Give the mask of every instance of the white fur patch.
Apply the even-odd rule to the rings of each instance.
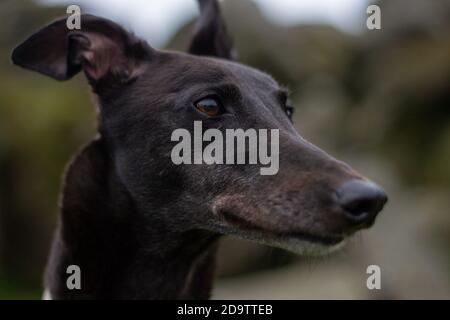
[[[52,300],[52,298],[49,290],[47,289],[45,289],[43,293],[42,300]]]

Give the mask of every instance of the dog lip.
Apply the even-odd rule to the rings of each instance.
[[[326,245],[335,245],[343,241],[345,237],[342,235],[331,234],[327,235],[316,235],[299,231],[280,231],[272,230],[268,228],[257,225],[251,222],[240,216],[238,216],[228,211],[224,211],[222,215],[228,223],[232,225],[241,229],[252,231],[257,231],[263,233],[268,236],[280,239],[290,239],[294,238],[299,240]]]

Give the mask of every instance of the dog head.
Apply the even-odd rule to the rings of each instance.
[[[192,229],[201,229],[223,234],[230,234],[302,253],[308,253],[337,245],[357,230],[371,225],[388,198],[382,190],[349,167],[303,139],[294,128],[291,121],[292,108],[289,102],[288,92],[267,74],[236,62],[236,53],[228,36],[216,1],[200,0],[201,13],[188,53],[157,50],[111,21],[90,15],[81,15],[81,30],[67,30],[65,19],[59,20],[36,32],[14,50],[12,59],[15,64],[59,80],[66,80],[83,70],[97,98],[99,106],[99,131],[114,164],[115,172],[135,202],[139,212],[151,221],[155,215],[173,229],[181,232]],[[228,138],[227,133],[231,129],[243,129],[248,149],[237,149],[230,157],[234,165],[216,159],[209,163],[203,158],[208,143]],[[182,150],[181,157],[185,157],[188,150],[200,152],[200,159],[187,155],[192,162],[176,163],[173,159],[174,150],[184,134],[193,139],[186,143],[193,146]],[[271,154],[277,168],[267,175],[261,174],[262,165],[251,161],[252,151],[255,157]],[[228,150],[225,144],[215,146],[214,156],[225,155]],[[195,146],[196,124],[201,124],[201,141]],[[208,129],[214,129],[209,137],[205,138]],[[179,135],[173,134],[176,129],[183,129]],[[240,156],[248,162],[239,163]]]

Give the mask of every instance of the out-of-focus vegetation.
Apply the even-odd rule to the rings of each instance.
[[[323,260],[306,260],[278,251],[232,240],[225,241],[220,255],[219,272],[224,278],[218,284],[215,297],[263,298],[450,298],[450,3],[445,0],[400,0],[378,1],[382,11],[382,31],[365,31],[362,35],[350,35],[325,25],[304,25],[287,28],[273,25],[265,20],[251,1],[227,0],[223,4],[228,27],[235,40],[241,61],[271,73],[280,82],[289,86],[297,108],[294,120],[299,131],[308,139],[348,162],[386,188],[390,196],[390,203],[374,227],[363,236],[364,241],[357,242],[342,253]],[[8,0],[0,2],[0,298],[39,298],[41,289],[41,277],[57,215],[57,201],[62,172],[71,155],[95,133],[95,113],[82,75],[68,82],[60,83],[11,66],[9,62],[9,52],[21,39],[49,21],[66,13],[64,8],[40,7],[33,2]],[[370,292],[365,287],[365,269],[368,264],[379,264],[382,269],[383,289],[376,293]],[[184,49],[189,34],[190,23],[180,31],[169,44],[169,48]]]
[[[13,47],[33,31],[65,13],[64,8],[42,8],[30,1],[8,1],[0,2],[0,162],[0,298],[40,297],[41,277],[57,215],[57,198],[63,169],[71,154],[95,132],[94,110],[90,105],[88,90],[83,78],[79,77],[67,83],[59,83],[33,73],[23,71],[11,65],[9,56]]]

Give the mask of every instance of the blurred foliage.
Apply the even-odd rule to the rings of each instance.
[[[15,45],[35,30],[65,12],[63,8],[42,8],[29,1],[8,1],[0,2],[0,57],[0,230],[0,298],[6,295],[10,297],[40,297],[41,277],[46,258],[49,243],[56,220],[58,195],[61,173],[70,156],[95,133],[94,111],[89,100],[88,87],[81,76],[69,83],[59,84],[40,75],[22,71],[10,65],[9,54]],[[36,295],[27,292],[31,289]]]
[[[276,79],[290,87],[297,107],[295,122],[301,133],[315,143],[339,155],[379,159],[390,166],[406,187],[420,186],[450,191],[450,3],[444,0],[422,1],[401,0],[379,1],[383,15],[383,31],[367,31],[361,35],[350,35],[324,25],[305,25],[289,27],[275,26],[265,21],[252,1],[226,0],[224,4],[224,13],[239,52],[241,61],[271,73]],[[71,155],[95,133],[95,111],[89,96],[89,89],[81,75],[67,83],[59,83],[41,76],[12,67],[9,62],[9,53],[18,42],[33,31],[66,12],[62,7],[41,7],[30,1],[3,0],[0,6],[0,298],[37,298],[40,294],[42,272],[56,219],[58,191],[62,172]],[[228,274],[257,269],[266,256],[254,254],[253,266],[221,266],[222,273]],[[169,44],[168,48],[185,49],[192,22],[181,29]],[[445,235],[444,251],[450,248],[449,229],[443,227],[440,232]],[[274,253],[275,261],[271,266],[290,262]],[[416,8],[424,8],[418,15]],[[252,246],[247,252],[255,252]]]

